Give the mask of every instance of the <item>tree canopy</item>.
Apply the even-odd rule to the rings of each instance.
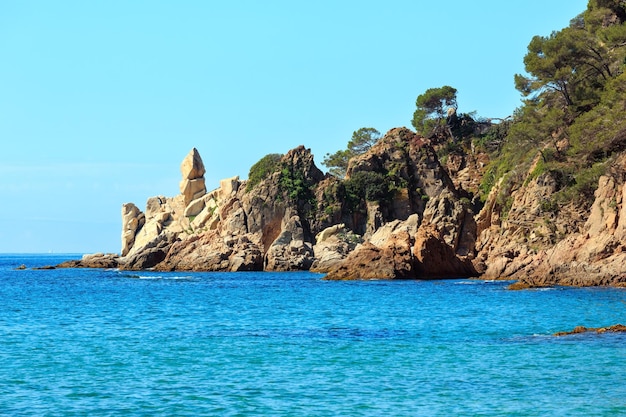
[[[524,60],[526,75],[515,74],[515,85],[525,99],[522,106],[516,110],[507,132],[496,151],[492,152],[492,160],[483,181],[484,185],[492,185],[494,180],[502,177],[511,182],[523,180],[525,173],[533,163],[532,175],[537,176],[547,172],[558,181],[559,190],[545,207],[558,207],[582,195],[593,195],[598,178],[609,165],[608,161],[616,152],[626,148],[626,120],[623,116],[626,106],[626,0],[589,0],[587,9],[570,21],[569,26],[545,36],[534,36],[530,42]],[[481,187],[485,196],[491,187]]]
[[[416,131],[426,136],[430,135],[436,128],[444,123],[447,112],[449,108],[457,109],[457,90],[447,85],[439,88],[430,88],[416,98],[416,109],[412,120],[412,124]]]
[[[534,36],[528,47],[528,52],[524,58],[525,69],[530,76],[515,74],[515,87],[529,100],[557,106],[567,110],[572,117],[589,110],[599,102],[601,92],[607,81],[619,73],[624,61],[623,47],[626,43],[626,26],[622,25],[620,19],[626,16],[626,7],[623,1],[607,0],[591,0],[588,10],[571,21],[570,26],[547,36]]]
[[[347,143],[347,149],[338,151],[332,154],[326,154],[322,162],[329,170],[331,174],[341,178],[345,176],[350,158],[364,153],[368,150],[380,139],[381,135],[375,128],[369,127],[364,127],[353,132],[351,140]]]

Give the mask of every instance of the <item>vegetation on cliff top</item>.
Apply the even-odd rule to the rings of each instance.
[[[332,154],[326,154],[322,163],[329,169],[329,173],[338,177],[341,178],[345,177],[349,160],[354,157],[363,154],[368,150],[380,139],[381,135],[379,131],[371,127],[363,127],[354,132],[345,150],[340,150]]]
[[[613,0],[590,0],[586,11],[573,19],[568,27],[545,36],[535,36],[530,42],[524,62],[527,75],[515,75],[515,85],[524,97],[523,105],[517,109],[502,141],[492,155],[492,161],[482,183],[483,198],[499,178],[505,177],[505,181],[518,183],[529,180],[524,174],[535,164],[531,174],[534,178],[546,172],[556,180],[560,189],[545,206],[554,212],[580,195],[590,198],[577,200],[577,204],[589,203],[599,177],[608,166],[607,161],[617,152],[626,148],[626,120],[623,116],[626,109],[626,76],[624,72],[626,61],[626,2]]]
[[[246,188],[249,192],[255,186],[274,172],[278,170],[279,164],[283,154],[267,154],[258,161],[250,168],[248,176],[248,180]]]
[[[431,140],[442,163],[450,154],[465,155],[476,152],[487,152],[490,160],[476,192],[483,202],[496,183],[501,182],[499,203],[505,213],[510,204],[511,192],[534,178],[547,174],[557,182],[557,192],[543,206],[547,212],[555,213],[563,206],[574,201],[579,205],[590,204],[599,176],[604,173],[610,160],[616,153],[626,149],[626,72],[626,3],[622,0],[590,0],[585,11],[572,19],[568,27],[545,36],[534,36],[530,42],[524,61],[526,74],[514,76],[515,85],[525,99],[512,116],[498,123],[476,117],[475,113],[458,113],[457,90],[449,85],[428,89],[417,97],[412,123],[417,132]],[[382,136],[375,128],[365,127],[354,132],[345,149],[324,156],[323,163],[339,180],[345,177],[350,159],[367,152]],[[349,206],[358,207],[357,201],[387,200],[394,190],[382,173],[368,173],[341,182]],[[251,168],[248,185],[249,190],[273,172],[280,171],[280,155],[270,154],[265,156]],[[301,179],[283,170],[281,176],[284,189],[288,190],[291,198],[300,199],[311,196]],[[575,199],[580,195],[590,197],[586,199]]]

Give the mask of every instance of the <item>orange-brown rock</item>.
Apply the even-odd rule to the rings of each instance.
[[[411,250],[411,240],[408,232],[394,234],[386,241],[384,246],[379,247],[368,242],[359,246],[340,264],[330,269],[325,279],[330,280],[356,280],[389,279],[415,278]]]
[[[617,324],[611,326],[605,327],[593,328],[589,328],[582,326],[576,326],[573,330],[569,331],[558,332],[553,335],[557,337],[572,335],[576,334],[591,333],[601,334],[606,333],[622,333],[626,332],[626,326],[621,324]]]
[[[417,278],[438,278],[467,277],[476,276],[477,274],[469,260],[458,257],[454,250],[445,241],[440,231],[433,224],[423,224],[418,230],[415,240],[413,253],[415,258],[415,273]]]

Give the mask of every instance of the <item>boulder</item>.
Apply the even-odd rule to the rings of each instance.
[[[325,229],[321,232],[316,235],[316,243],[319,244],[323,242],[329,238],[329,237],[334,236],[339,233],[346,233],[345,224],[341,223],[329,227]]]
[[[456,254],[453,248],[447,244],[441,232],[432,224],[422,224],[418,230],[413,248],[413,252],[415,259],[415,273],[418,278],[447,278],[476,276],[477,274],[469,260],[461,260]]]
[[[183,180],[191,180],[200,178],[204,178],[203,177],[206,171],[202,160],[199,153],[196,148],[193,148],[182,161],[180,168],[182,175]]]
[[[269,271],[281,271],[304,270],[309,270],[314,261],[313,251],[313,245],[309,242],[305,241],[304,231],[299,215],[293,214],[283,221],[281,232],[271,245],[265,255],[264,270]]]
[[[344,260],[350,252],[354,250],[357,245],[363,243],[362,237],[345,228],[344,224],[339,224],[325,229],[316,236],[316,243],[313,248],[315,259],[311,267],[311,271],[324,273],[329,271]]]
[[[236,193],[240,185],[239,176],[229,178],[220,180],[220,187],[218,190],[219,198],[223,200],[233,196],[234,193]]]
[[[184,216],[186,217],[190,217],[197,216],[204,209],[206,205],[206,201],[205,196],[202,197],[194,200],[189,203],[186,207],[184,212]]]
[[[358,246],[339,264],[331,268],[324,279],[329,280],[358,280],[414,278],[413,261],[411,253],[411,239],[407,231],[401,231],[390,236],[382,247],[374,246],[370,241]]]
[[[183,179],[180,183],[180,189],[181,193],[184,197],[184,201],[185,207],[191,202],[205,195],[206,193],[205,178],[198,178],[196,179]]]

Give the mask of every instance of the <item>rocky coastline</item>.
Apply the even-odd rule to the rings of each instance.
[[[559,189],[557,181],[547,172],[534,178],[528,171],[522,187],[506,190],[507,185],[500,180],[483,202],[478,197],[478,186],[490,157],[485,153],[474,149],[452,155],[442,162],[437,155],[437,144],[406,128],[394,128],[366,152],[350,160],[346,177],[342,179],[323,173],[315,164],[310,150],[301,145],[283,155],[274,169],[256,184],[235,177],[221,180],[219,188],[206,192],[205,167],[198,151],[194,149],[182,160],[180,194],[173,197],[158,196],[149,198],[143,211],[131,202],[122,205],[122,242],[120,254],[86,254],[82,260],[65,262],[57,267],[74,267],[202,271],[283,271],[308,270],[324,273],[327,280],[374,279],[431,279],[469,277],[515,280],[514,289],[559,285],[584,286],[626,286],[626,189],[626,154],[614,159],[607,175],[601,176],[589,210],[585,212],[574,206],[552,218],[547,218],[541,204]],[[510,197],[509,207],[504,207],[498,197],[504,190]]]

